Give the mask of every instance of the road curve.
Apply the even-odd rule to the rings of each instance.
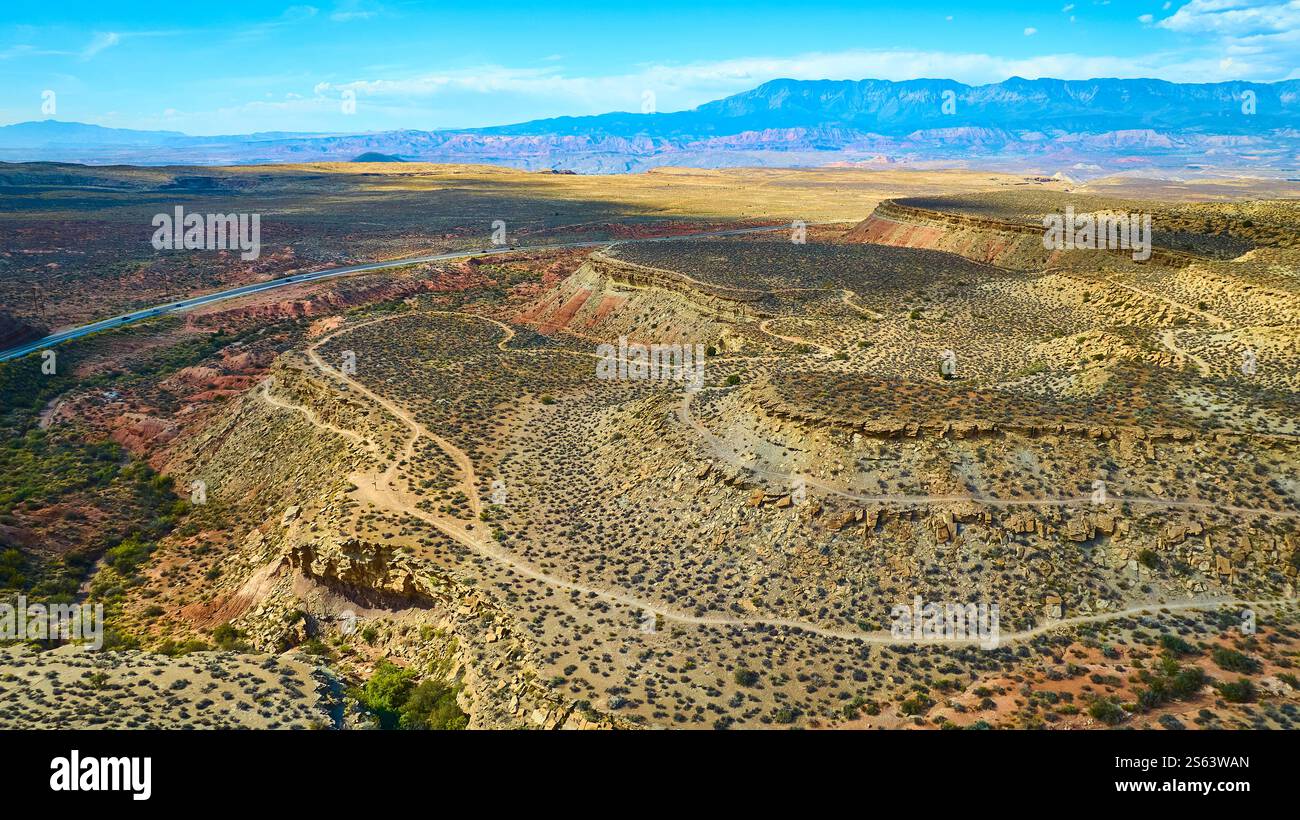
[[[500,247],[413,257],[300,273],[264,282],[245,285],[142,309],[49,335],[43,338],[0,352],[0,362],[13,359],[97,332],[168,314],[182,312],[213,303],[293,285],[408,265],[481,256],[573,248],[595,247],[738,235],[789,230],[789,225],[733,229],[656,237],[649,237],[618,240],[599,240],[524,246]]]
[[[1217,608],[1225,606],[1263,606],[1292,604],[1292,599],[1253,600],[1206,597],[1164,602],[1150,602],[1119,610],[1048,621],[1026,630],[958,640],[946,637],[897,637],[887,632],[874,632],[851,628],[835,628],[796,619],[773,617],[734,617],[723,615],[696,615],[641,598],[627,591],[589,584],[550,573],[467,527],[468,522],[424,511],[393,485],[400,459],[393,459],[382,475],[355,473],[350,477],[358,500],[425,521],[467,548],[519,574],[558,589],[575,591],[655,615],[670,623],[725,628],[782,628],[840,640],[887,646],[938,645],[953,647],[978,646],[988,649],[1027,640],[1061,629],[1136,615]],[[461,472],[461,482],[475,511],[480,510],[475,469],[467,454],[414,419],[411,413],[321,360],[315,351],[328,340],[370,324],[391,320],[406,313],[381,317],[356,325],[342,327],[311,345],[307,350],[311,363],[324,375],[339,380],[393,414],[412,431],[403,455],[409,461],[421,436],[432,440],[454,461]],[[265,401],[286,410],[302,413],[312,424],[338,433],[341,429],[323,423],[311,410],[271,396],[266,382],[256,393]],[[455,315],[485,320],[509,330],[502,322],[472,314],[430,311],[430,315]],[[352,441],[365,441],[358,432],[342,433]],[[504,346],[512,334],[498,342],[498,350],[517,353]]]

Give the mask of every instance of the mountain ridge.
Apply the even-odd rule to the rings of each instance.
[[[1300,80],[1260,83],[1241,81],[1194,84],[1152,79],[1097,78],[1084,80],[1010,78],[997,84],[969,85],[948,79],[882,80],[772,80],[748,90],[683,111],[557,117],[483,128],[360,132],[266,132],[244,135],[192,136],[173,131],[139,131],[49,120],[0,127],[0,160],[157,164],[242,164],[348,160],[370,152],[416,161],[485,162],[526,168],[608,172],[638,171],[669,164],[708,168],[741,165],[822,165],[835,162],[958,163],[979,159],[993,167],[1127,168],[1144,163],[1164,169],[1206,164],[1294,173],[1300,130]]]
[[[1062,122],[1070,130],[1122,130],[1147,124],[1181,129],[1212,124],[1248,131],[1277,120],[1293,125],[1300,116],[1300,79],[1261,84],[1243,81],[1197,84],[1183,84],[1151,79],[1127,80],[1104,78],[1076,81],[1012,77],[1000,83],[973,86],[946,79],[923,79],[903,81],[774,79],[749,90],[684,111],[660,114],[615,113],[582,117],[561,117],[472,130],[481,133],[524,134],[545,132],[624,133],[604,126],[638,117],[639,133],[658,136],[705,134],[698,120],[744,124],[743,130],[778,127],[850,126],[885,135],[902,135],[925,123],[975,121],[983,125],[996,118],[998,128],[1029,127],[1069,115],[1079,118]],[[1199,110],[1181,111],[1169,107],[1171,98],[1181,95],[1185,101],[1200,103]],[[1256,114],[1244,115],[1241,109],[1244,91],[1255,92]],[[943,109],[944,91],[953,91],[951,114]],[[680,127],[694,121],[698,128],[693,133]],[[1028,110],[1005,110],[1016,102]],[[1110,108],[1092,104],[1097,100],[1111,102]],[[1260,119],[1242,122],[1245,115]]]

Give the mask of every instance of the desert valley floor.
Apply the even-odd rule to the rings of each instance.
[[[0,506],[0,586],[36,598],[104,602],[110,642],[103,652],[9,646],[0,653],[0,725],[357,727],[376,724],[375,676],[432,683],[438,724],[473,728],[1030,727],[1294,728],[1300,724],[1300,230],[1295,184],[1217,179],[1182,183],[866,169],[685,171],[602,177],[412,164],[142,169],[44,165],[0,168],[8,249],[0,260],[1,332],[9,343],[170,300],[320,268],[489,247],[497,219],[509,238],[496,252],[294,285],[94,334],[59,347],[56,375],[35,355],[0,364],[5,444]],[[193,210],[262,212],[265,253],[253,263],[230,253],[157,254],[148,244],[149,216],[175,202]],[[1126,251],[1044,249],[1043,215],[1076,212],[1151,214],[1154,254],[1141,262]],[[894,608],[916,602],[996,605],[996,635],[957,639],[891,632]],[[608,369],[608,351],[672,345],[700,355],[655,379]]]

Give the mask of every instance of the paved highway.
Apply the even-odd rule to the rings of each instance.
[[[99,331],[113,328],[162,315],[181,312],[205,305],[301,283],[346,276],[371,271],[422,263],[480,256],[568,248],[596,247],[635,243],[668,241],[789,230],[789,225],[770,227],[734,229],[668,236],[609,241],[605,240],[562,243],[544,245],[499,247],[406,258],[296,274],[264,282],[246,285],[143,309],[58,332],[37,340],[0,352],[0,362],[12,359]]]

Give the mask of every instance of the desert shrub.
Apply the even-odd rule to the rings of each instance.
[[[1259,670],[1259,664],[1255,660],[1240,652],[1226,647],[1216,647],[1212,652],[1212,658],[1219,667],[1225,670],[1250,674]]]
[[[196,652],[203,652],[210,651],[211,647],[204,642],[198,639],[190,639],[180,643],[168,638],[159,646],[157,651],[161,654],[175,657],[185,655]]]
[[[748,669],[740,668],[735,670],[733,676],[735,683],[742,686],[751,687],[756,685],[759,680],[759,676],[757,672]]]
[[[104,556],[107,564],[124,576],[130,576],[147,559],[153,550],[155,545],[140,541],[138,537],[133,535],[125,539],[116,546],[109,549]]]
[[[218,648],[225,650],[232,650],[241,648],[242,645],[240,640],[243,636],[243,632],[233,627],[229,622],[218,626],[212,630],[212,637]]]
[[[923,693],[917,693],[905,700],[900,705],[900,710],[902,714],[911,716],[922,714],[927,711],[933,706],[933,700],[927,695]]]
[[[1161,726],[1167,730],[1185,730],[1186,728],[1175,716],[1166,714],[1161,716],[1158,721]]]
[[[1233,703],[1246,703],[1255,700],[1255,688],[1250,680],[1243,678],[1236,682],[1225,682],[1218,685],[1218,691],[1224,700]]]
[[[0,552],[0,588],[15,589],[21,589],[25,588],[27,581],[26,575],[27,565],[26,559],[18,549],[12,547]]]
[[[1123,721],[1125,714],[1124,710],[1113,700],[1109,698],[1096,698],[1089,704],[1088,711],[1090,716],[1108,725],[1116,725]]]
[[[399,720],[399,712],[414,687],[415,672],[382,659],[360,692],[358,699],[368,710],[375,714],[384,728],[395,728]]]
[[[318,638],[311,638],[300,645],[301,650],[312,655],[327,657],[332,657],[333,653],[329,646]]]
[[[1178,699],[1184,699],[1194,694],[1204,687],[1207,681],[1204,671],[1198,667],[1193,666],[1182,669],[1174,676],[1170,686],[1171,693]]]
[[[1197,651],[1195,647],[1179,636],[1171,634],[1163,634],[1160,639],[1162,647],[1175,655],[1183,655],[1192,654]]]

